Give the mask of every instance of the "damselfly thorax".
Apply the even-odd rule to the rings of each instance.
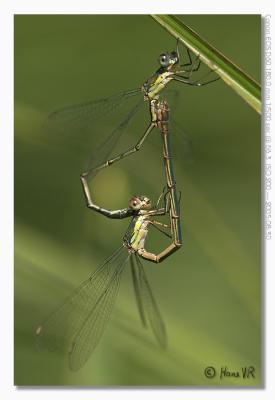
[[[145,242],[148,232],[148,226],[150,223],[149,215],[146,213],[139,212],[142,214],[133,218],[126,233],[124,237],[123,243],[130,253],[133,252],[137,251],[141,249],[144,249]]]

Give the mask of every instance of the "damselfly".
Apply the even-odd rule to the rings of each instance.
[[[160,66],[154,74],[143,83],[141,87],[133,90],[126,91],[110,97],[84,103],[63,108],[53,112],[48,116],[49,129],[71,131],[73,130],[80,131],[83,127],[91,133],[94,129],[93,125],[96,119],[107,115],[121,107],[124,102],[138,95],[142,97],[127,114],[122,121],[100,145],[94,151],[89,164],[89,169],[86,173],[86,177],[92,177],[101,169],[138,151],[142,146],[147,137],[156,125],[154,113],[154,104],[159,98],[160,93],[173,81],[193,86],[201,87],[220,79],[216,77],[208,81],[204,81],[207,75],[213,73],[212,69],[204,76],[202,80],[192,80],[194,73],[198,71],[201,64],[198,56],[192,60],[191,54],[188,48],[186,48],[188,59],[186,63],[181,64],[180,59],[180,55],[177,40],[177,46],[175,51],[162,53],[159,57],[159,62]],[[145,131],[135,145],[114,157],[110,158],[111,153],[122,135],[126,130],[130,122],[141,106],[145,101],[149,103],[150,117],[150,122]]]
[[[110,257],[99,266],[89,279],[83,282],[57,310],[37,328],[36,333],[39,347],[54,350],[65,345],[69,358],[70,369],[77,370],[83,366],[99,342],[112,311],[117,296],[122,274],[129,260],[131,268],[134,288],[139,313],[144,326],[150,326],[157,340],[162,347],[166,346],[166,333],[164,324],[141,262],[141,258],[153,262],[160,262],[169,256],[182,246],[181,235],[179,201],[177,194],[173,168],[168,127],[169,114],[168,103],[155,100],[153,104],[154,119],[161,132],[163,147],[163,155],[167,188],[158,199],[156,207],[152,207],[150,199],[145,196],[135,196],[130,199],[128,207],[120,210],[107,210],[94,203],[84,173],[81,179],[88,207],[107,217],[119,219],[131,217],[131,221],[124,237],[122,246]],[[151,253],[144,248],[148,231],[152,225],[171,239],[171,244],[157,254]],[[170,223],[168,225],[154,219],[155,217],[168,215]],[[164,201],[163,207],[158,207],[162,197]]]

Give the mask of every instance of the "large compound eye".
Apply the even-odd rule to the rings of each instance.
[[[166,67],[169,65],[170,58],[168,54],[166,53],[164,53],[160,55],[159,58],[159,62],[161,66]]]
[[[132,197],[129,202],[129,207],[135,210],[139,209],[140,202],[138,198],[136,197]]]

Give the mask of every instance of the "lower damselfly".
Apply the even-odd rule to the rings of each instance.
[[[142,324],[151,328],[160,346],[165,348],[167,343],[165,326],[144,270],[141,259],[156,263],[163,261],[181,247],[182,243],[181,232],[179,199],[176,188],[170,143],[169,120],[169,110],[167,102],[155,100],[153,110],[155,123],[161,134],[163,146],[163,157],[166,181],[166,185],[154,208],[148,196],[134,196],[130,200],[127,208],[116,210],[107,210],[94,203],[87,182],[85,173],[81,176],[87,207],[107,217],[114,219],[132,218],[130,224],[125,234],[120,247],[96,269],[94,273],[75,290],[53,314],[37,327],[36,332],[38,345],[40,349],[56,350],[60,348],[65,348],[69,358],[69,365],[72,370],[77,370],[83,366],[98,344],[110,317],[118,292],[123,271],[129,262],[131,268],[135,295]],[[171,243],[156,254],[145,249],[146,238],[150,227],[154,227],[163,234],[169,237]],[[168,215],[170,223],[166,224],[156,218]],[[158,206],[163,200],[163,207]]]

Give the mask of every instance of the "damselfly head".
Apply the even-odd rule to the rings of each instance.
[[[170,65],[174,65],[175,64],[179,61],[177,52],[175,51],[170,52],[172,53],[162,53],[159,57],[159,62],[162,67],[166,68]]]
[[[144,196],[134,196],[130,199],[128,207],[134,210],[149,209],[151,208],[151,201],[148,197]]]

